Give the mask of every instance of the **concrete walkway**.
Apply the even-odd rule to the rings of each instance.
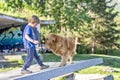
[[[21,68],[19,69],[18,69],[6,72],[0,73],[0,80],[10,80],[10,79],[15,77],[22,76],[21,72]],[[47,69],[49,69],[57,67],[59,67],[57,66],[61,63],[59,62],[45,62],[43,63],[50,66],[51,67]],[[44,71],[39,69],[39,65],[35,64],[36,65],[30,65],[32,66],[28,69],[34,72],[42,71]]]

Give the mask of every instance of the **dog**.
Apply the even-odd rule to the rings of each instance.
[[[76,43],[74,39],[75,38],[69,37],[63,37],[55,34],[51,34],[46,37],[45,38],[45,43],[46,47],[52,51],[54,53],[59,56],[61,56],[61,62],[59,66],[62,67],[60,66],[65,66],[69,58],[70,64],[74,63],[73,62],[72,60],[74,55],[75,55],[76,51]]]

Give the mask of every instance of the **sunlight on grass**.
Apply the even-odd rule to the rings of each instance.
[[[113,75],[115,79],[116,80],[120,80],[120,69],[116,68],[114,68],[118,71],[112,72],[108,72],[104,71],[105,68],[109,68],[111,67],[103,66],[95,66],[93,67],[92,67],[78,71],[77,73],[84,74],[102,74],[107,76],[108,75]]]
[[[0,73],[3,72],[7,72],[13,70],[20,68],[20,66],[16,67],[12,67],[6,68],[0,68]]]

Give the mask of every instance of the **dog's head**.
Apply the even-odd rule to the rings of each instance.
[[[55,43],[56,39],[57,36],[55,34],[51,34],[45,37],[45,44],[48,48],[52,46],[53,43]]]

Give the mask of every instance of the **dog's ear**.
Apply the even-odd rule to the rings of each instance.
[[[57,38],[58,37],[54,34],[51,34],[51,38],[52,42],[55,42]]]
[[[52,42],[55,42],[56,41],[56,37],[52,37]]]

